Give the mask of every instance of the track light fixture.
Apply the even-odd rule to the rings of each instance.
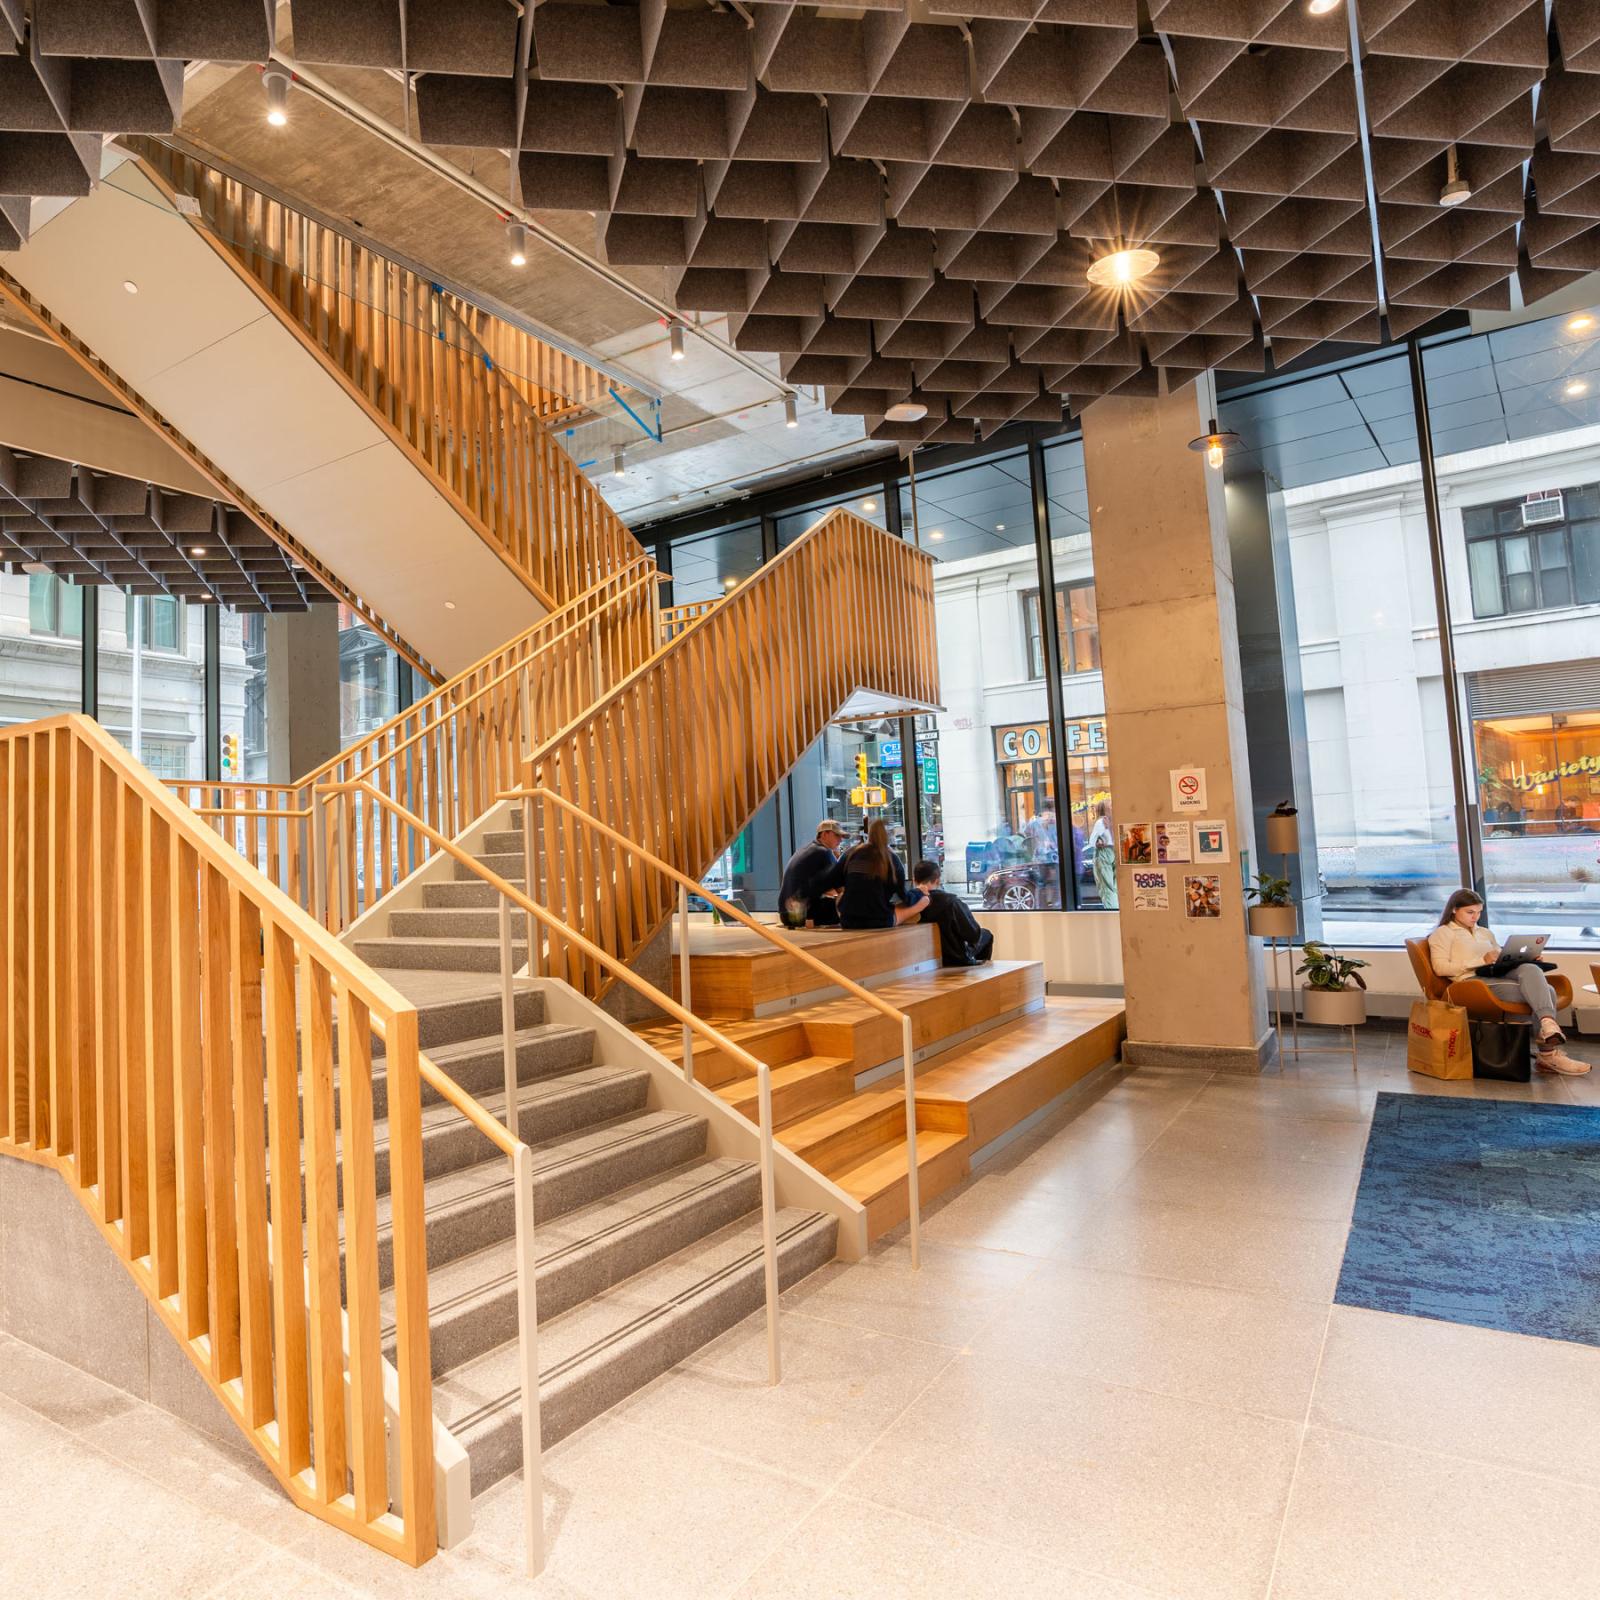
[[[797,404],[796,395],[786,394],[783,401],[785,426],[789,428],[798,427]]]
[[[626,473],[625,452],[624,448],[616,448],[613,453],[612,476],[617,479],[623,479]]]
[[[685,358],[684,328],[681,323],[674,321],[669,326],[670,359],[675,362],[680,362]]]
[[[506,231],[508,240],[509,262],[514,267],[522,267],[526,265],[526,226],[520,222],[513,220],[508,222]]]
[[[267,101],[266,121],[273,127],[285,127],[288,121],[287,104],[290,81],[290,75],[279,67],[269,65],[263,71],[263,84]]]

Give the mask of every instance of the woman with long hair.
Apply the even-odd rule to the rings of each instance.
[[[1433,973],[1445,980],[1459,979],[1496,960],[1500,949],[1482,918],[1484,903],[1481,896],[1468,889],[1459,889],[1448,898],[1438,925],[1427,937]],[[1561,1048],[1566,1041],[1557,1019],[1555,998],[1545,974],[1535,962],[1523,962],[1504,977],[1481,979],[1497,997],[1528,1005],[1534,1016],[1536,1029],[1535,1064],[1541,1072],[1583,1076],[1590,1066],[1567,1055]]]
[[[919,918],[926,896],[907,885],[905,868],[890,846],[887,824],[881,818],[872,820],[865,840],[853,848],[837,863],[823,887],[843,889],[838,905],[840,925],[846,929],[890,928]]]
[[[1086,846],[1101,906],[1106,909],[1118,909],[1118,892],[1116,872],[1116,843],[1108,802],[1102,800],[1097,803],[1094,822]]]

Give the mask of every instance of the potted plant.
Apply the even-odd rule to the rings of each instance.
[[[1280,803],[1265,820],[1266,844],[1267,853],[1278,855],[1292,855],[1299,849],[1299,840],[1296,808],[1286,801]]]
[[[1292,939],[1296,932],[1297,909],[1290,898],[1290,881],[1261,871],[1256,875],[1255,884],[1247,893],[1256,903],[1250,906],[1248,914],[1249,932],[1258,937]]]
[[[1308,1024],[1332,1026],[1353,1026],[1365,1022],[1365,983],[1358,970],[1369,965],[1364,961],[1343,956],[1331,946],[1312,941],[1302,946],[1303,963],[1296,969],[1297,975],[1305,975],[1303,1016]]]

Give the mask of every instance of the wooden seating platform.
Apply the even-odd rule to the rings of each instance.
[[[853,977],[911,1018],[916,1057],[916,1111],[919,1188],[924,1203],[965,1177],[980,1152],[1118,1053],[1126,1029],[1121,1000],[1046,997],[1040,962],[995,962],[972,968],[938,968],[936,931],[916,926],[878,933],[803,932],[797,941],[831,965],[837,951]],[[899,1024],[870,1005],[826,983],[822,976],[746,929],[712,926],[690,931],[691,1003],[735,1042],[771,1068],[776,1138],[864,1206],[871,1239],[898,1225],[907,1215],[907,1148]],[[696,1044],[694,1076],[753,1120],[758,1116],[756,1081],[722,1053]],[[681,1058],[682,1036],[677,1025],[652,1024],[637,1030],[672,1060]]]

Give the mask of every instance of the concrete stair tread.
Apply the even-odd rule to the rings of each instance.
[[[429,936],[359,937],[352,942],[353,952],[372,966],[408,967],[446,971],[500,971],[502,956],[498,939],[445,938]],[[519,968],[526,963],[527,943],[525,939],[512,943],[511,955],[514,966]]]
[[[499,906],[490,904],[479,907],[428,907],[394,910],[389,915],[388,936],[402,938],[462,938],[499,940]],[[513,938],[523,937],[527,914],[522,908],[514,906],[510,909]]]
[[[540,1225],[534,1234],[540,1322],[548,1321],[589,1295],[607,1288],[751,1209],[759,1201],[759,1174],[755,1164],[714,1156],[642,1180]],[[429,1273],[430,1321],[438,1328],[468,1316],[486,1316],[499,1303],[502,1336],[482,1348],[515,1337],[516,1241],[514,1235],[440,1265]],[[601,1255],[608,1257],[597,1285],[592,1271],[585,1274],[587,1293],[560,1293],[563,1273]],[[383,1339],[393,1338],[393,1289],[381,1296]],[[436,1373],[458,1363],[435,1361]],[[664,1236],[667,1242],[659,1248],[652,1241]]]
[[[761,1305],[764,1279],[761,1218],[754,1213],[715,1232],[540,1327],[538,1351],[543,1442],[548,1446],[682,1359]],[[473,1461],[473,1491],[477,1494],[520,1464],[519,1350],[513,1340],[444,1375],[434,1386],[435,1413],[467,1449]],[[837,1224],[831,1215],[785,1207],[776,1214],[781,1283],[791,1283],[832,1256]]]
[[[491,1051],[498,1056],[501,1050],[501,1037],[499,1032],[461,1040],[428,1049],[425,1053],[436,1066],[448,1073],[453,1065],[469,1058]],[[593,1042],[593,1029],[561,1023],[540,1023],[529,1027],[519,1028],[514,1037],[519,1048],[540,1044],[561,1045],[585,1035]],[[518,1081],[531,1081],[525,1077]]]
[[[519,1111],[524,1115],[544,1104],[598,1088],[628,1082],[648,1083],[648,1073],[643,1069],[620,1068],[601,1064],[592,1064],[566,1073],[519,1082]],[[469,1119],[448,1102],[441,1101],[424,1106],[421,1119],[423,1138],[453,1128]],[[504,1123],[506,1095],[503,1088],[474,1095],[478,1103],[496,1122]],[[375,1143],[387,1144],[387,1127],[385,1123],[375,1127]]]
[[[908,1168],[907,1142],[903,1136],[865,1160],[835,1175],[832,1180],[850,1196],[865,1205],[905,1183]],[[919,1129],[917,1136],[917,1161],[919,1173],[938,1157],[962,1145],[968,1137],[965,1133],[953,1130]]]
[[[642,1143],[654,1137],[701,1121],[687,1114],[665,1111],[649,1111],[585,1128],[579,1132],[531,1145],[535,1184],[566,1167],[600,1156],[628,1143]],[[424,1208],[426,1217],[469,1205],[487,1196],[510,1192],[512,1182],[508,1160],[496,1153],[482,1161],[429,1178],[424,1185]],[[391,1199],[387,1193],[378,1197],[377,1209],[379,1233],[386,1233],[390,1227]]]

